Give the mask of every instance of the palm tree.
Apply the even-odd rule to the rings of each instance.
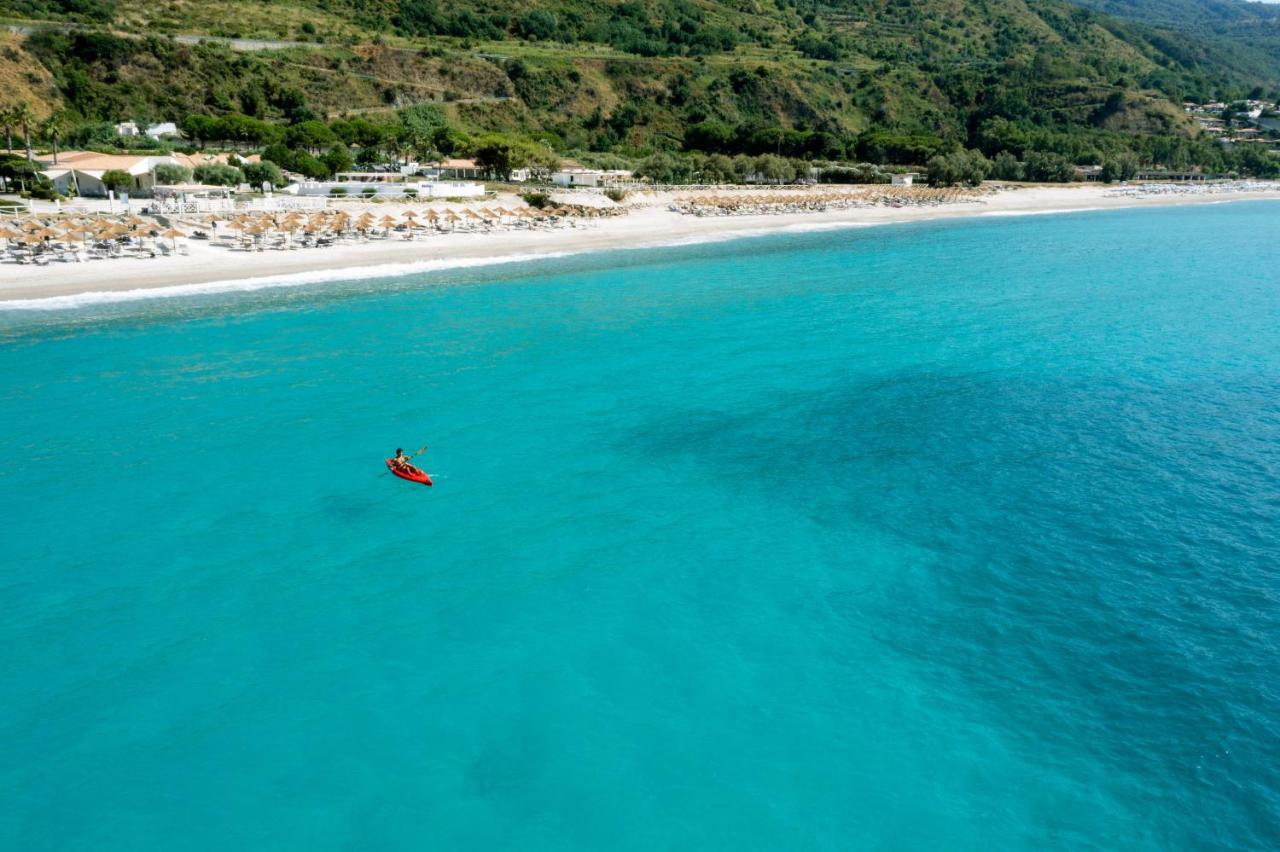
[[[399,160],[401,148],[401,144],[395,133],[388,133],[383,139],[380,148],[385,154],[389,158],[394,162]]]
[[[51,141],[53,148],[53,165],[58,165],[59,141],[64,132],[64,118],[56,112],[45,121],[43,128],[43,136]]]
[[[13,121],[22,128],[27,158],[28,162],[33,161],[33,155],[30,138],[30,129],[31,125],[35,120],[35,116],[29,104],[25,100],[14,108]]]
[[[7,141],[6,150],[12,154],[13,140],[13,136],[12,132],[15,118],[15,108],[8,106],[0,108],[0,124],[3,124]]]

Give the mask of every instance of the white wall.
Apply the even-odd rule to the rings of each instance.
[[[473,182],[451,181],[424,181],[417,183],[400,183],[388,184],[353,182],[323,181],[306,181],[297,185],[298,194],[302,196],[329,196],[334,188],[345,189],[347,198],[361,198],[366,190],[371,188],[377,190],[375,197],[384,198],[403,198],[406,190],[417,190],[417,197],[421,199],[458,198],[474,198],[483,197],[485,192],[483,184]]]
[[[579,173],[555,172],[552,176],[552,183],[561,186],[578,186],[595,187],[599,185],[601,178],[601,174],[593,172]]]
[[[471,198],[483,197],[485,193],[484,184],[473,182],[449,181],[437,181],[419,183],[419,197],[428,198],[452,198],[456,197]]]

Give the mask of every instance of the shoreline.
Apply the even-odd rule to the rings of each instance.
[[[1280,185],[1265,189],[1230,193],[1194,192],[1133,196],[1107,195],[1116,189],[1102,186],[1022,187],[987,195],[982,201],[923,207],[883,207],[733,216],[692,216],[665,209],[680,193],[663,193],[620,217],[592,221],[586,226],[547,231],[438,234],[416,241],[393,240],[287,252],[239,253],[198,241],[190,241],[190,255],[150,259],[125,259],[31,268],[10,264],[0,265],[0,310],[56,310],[95,304],[208,293],[246,291],[366,277],[397,277],[421,272],[506,264],[610,250],[658,248],[788,233],[967,218],[993,218],[1280,199]]]

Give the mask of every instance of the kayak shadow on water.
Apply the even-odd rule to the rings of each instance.
[[[379,503],[369,497],[365,497],[354,494],[332,494],[320,498],[321,507],[324,515],[331,518],[347,521],[364,521],[378,517],[382,513]]]

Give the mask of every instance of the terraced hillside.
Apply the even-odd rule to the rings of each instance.
[[[10,18],[34,27],[23,47],[57,85],[56,106],[77,122],[178,119],[190,114],[241,114],[278,124],[355,115],[391,121],[400,108],[437,103],[459,142],[493,132],[534,140],[560,151],[587,150],[639,155],[691,147],[709,153],[773,153],[830,158],[869,156],[912,163],[941,150],[969,146],[986,152],[1044,150],[1084,163],[1130,148],[1152,161],[1167,149],[1192,162],[1210,156],[1178,105],[1183,98],[1234,98],[1256,89],[1280,89],[1280,75],[1263,62],[1216,62],[1217,43],[1167,43],[1161,32],[1058,0],[851,0],[835,3],[774,0],[633,0],[601,4],[574,0],[468,0],[447,4],[424,0],[229,0],[114,3],[110,0],[25,0],[3,4]],[[193,35],[251,40],[256,43],[191,43]]]

